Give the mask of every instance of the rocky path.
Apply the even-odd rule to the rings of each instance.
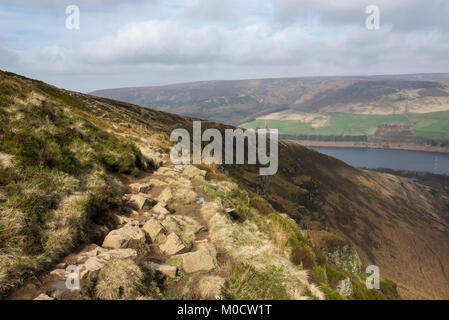
[[[111,231],[105,226],[98,226],[97,230],[101,245],[90,244],[77,253],[69,255],[58,264],[54,270],[17,290],[12,294],[11,299],[56,299],[87,298],[79,295],[79,290],[66,288],[67,277],[73,277],[68,272],[68,267],[78,271],[81,288],[97,276],[101,269],[115,258],[131,259],[147,266],[164,277],[175,278],[181,274],[207,273],[217,267],[216,250],[209,240],[207,225],[202,218],[200,212],[205,200],[201,193],[191,182],[195,179],[204,179],[207,173],[192,166],[179,166],[165,165],[161,162],[162,166],[150,175],[131,181],[128,185],[130,193],[123,196],[123,201],[129,214],[116,216],[118,227]],[[211,279],[216,283],[220,283],[222,279]]]

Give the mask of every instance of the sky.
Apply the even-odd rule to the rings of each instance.
[[[359,75],[449,72],[449,1],[441,0],[211,0],[0,0],[0,69],[17,73],[44,81],[66,89],[87,92],[99,89],[138,86],[150,86],[193,81],[340,75]],[[366,21],[374,12],[366,12],[368,5],[375,5],[379,10],[379,28],[367,28]],[[67,19],[73,23],[71,12],[65,13],[70,4],[79,7],[79,29],[67,28]]]

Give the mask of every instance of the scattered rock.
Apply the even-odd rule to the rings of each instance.
[[[150,186],[154,187],[165,186],[167,185],[167,183],[158,179],[151,179],[147,182],[151,185]]]
[[[89,248],[89,250],[83,253],[85,256],[90,257],[98,256],[99,255],[106,251],[106,250],[101,247],[97,246],[93,248]]]
[[[143,227],[143,229],[149,236],[152,242],[154,243],[162,241],[161,236],[165,236],[166,232],[167,233],[164,227],[160,222],[155,219],[149,219],[151,220],[147,221]]]
[[[52,298],[47,295],[43,293],[41,294],[37,297],[32,300],[54,300],[54,298]]]
[[[146,195],[144,194],[134,194],[129,197],[129,201],[127,203],[129,206],[135,210],[140,210],[144,208],[150,208],[157,203]]]
[[[173,196],[170,188],[168,187],[166,187],[159,195],[157,198],[157,201],[162,204],[166,204],[171,200]]]
[[[176,265],[179,264],[186,273],[192,273],[202,271],[209,271],[215,268],[215,264],[216,256],[215,250],[212,246],[208,245],[201,245],[197,251],[178,255],[173,257],[168,261]]]
[[[347,279],[339,281],[338,285],[337,286],[337,290],[341,296],[347,297],[352,295],[353,293],[353,289],[351,281],[348,277]]]
[[[177,170],[182,171],[183,169],[183,165],[174,165],[174,168]]]
[[[174,218],[182,228],[183,229],[185,234],[191,234],[192,236],[202,231],[206,231],[208,229],[194,219],[188,216],[173,216],[173,220]]]
[[[157,175],[170,176],[174,177],[176,176],[180,174],[177,171],[167,167],[161,167],[154,173]]]
[[[135,183],[131,184],[128,186],[131,192],[134,193],[148,193],[152,188],[152,186],[150,182],[145,182],[147,183]]]
[[[171,278],[175,278],[177,273],[177,268],[176,266],[164,265],[157,264],[157,263],[150,262],[149,261],[148,266],[154,270],[158,271],[167,276]]]
[[[118,226],[123,225],[124,225],[130,222],[131,220],[132,222],[132,219],[128,217],[120,215],[116,215],[116,219],[118,224],[120,225]]]
[[[84,263],[79,266],[80,276],[80,280],[84,281],[87,279],[91,279],[97,276],[99,271],[113,258],[131,259],[135,259],[137,256],[137,252],[132,249],[117,249],[113,250],[109,250],[104,252],[97,256],[91,257]]]
[[[107,262],[107,260],[98,258],[99,257],[90,257],[85,263],[80,266],[79,265],[80,279],[82,281],[86,281],[84,280],[95,278],[98,274],[99,270],[105,266]]]
[[[166,209],[164,204],[160,203],[157,203],[151,210],[151,211],[157,214],[166,215],[170,214],[170,212]]]
[[[162,155],[158,152],[149,147],[141,147],[140,149],[142,154],[147,160],[150,166],[154,167],[153,168],[157,169],[163,166],[163,160]]]
[[[334,264],[341,269],[354,274],[360,274],[362,271],[362,262],[359,256],[355,247],[350,243],[345,240],[335,239],[329,239],[331,240],[326,240],[326,244],[323,250],[328,260]]]
[[[181,230],[179,225],[175,218],[171,216],[169,216],[165,218],[161,223],[170,233],[175,232],[180,232]]]
[[[51,270],[50,275],[52,275],[59,279],[65,279],[67,274],[66,275],[66,270],[64,269],[56,269],[52,271]]]
[[[106,237],[103,243],[103,248],[110,248],[115,249],[135,247],[145,243],[145,236],[144,232],[137,227],[128,225],[123,228],[111,231]]]
[[[160,249],[165,253],[169,255],[173,255],[178,253],[186,248],[186,247],[182,241],[178,236],[177,234],[172,232],[168,236],[166,241],[164,244],[160,245]]]

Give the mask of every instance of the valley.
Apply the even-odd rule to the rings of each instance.
[[[0,292],[4,298],[24,289],[32,300],[42,293],[44,299],[195,299],[214,292],[227,299],[447,299],[449,290],[448,272],[449,256],[449,196],[444,189],[435,189],[392,174],[354,168],[336,159],[285,140],[279,141],[279,170],[271,177],[259,177],[259,165],[205,165],[174,167],[166,160],[173,144],[168,138],[175,128],[185,128],[192,136],[194,118],[164,112],[110,99],[63,90],[16,74],[0,71],[0,153]],[[83,290],[61,296],[59,290],[42,288],[41,277],[61,274],[62,263],[76,263],[89,280],[82,285]],[[367,290],[365,268],[370,265],[379,266],[381,278],[380,290]],[[185,265],[187,255],[207,252],[210,259],[192,259],[212,262],[207,269],[191,269]],[[235,129],[232,125],[206,121],[203,129]],[[161,236],[152,237],[152,232],[145,224],[163,224]],[[178,221],[176,233],[164,224],[166,219]],[[168,256],[159,252],[168,249]]]

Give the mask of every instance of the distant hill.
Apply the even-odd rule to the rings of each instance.
[[[339,112],[362,114],[396,114],[423,113],[449,110],[449,87],[445,84],[449,82],[449,74],[423,74],[421,75],[399,75],[356,77],[319,77],[272,79],[225,81],[209,81],[153,87],[139,87],[101,90],[92,92],[93,95],[112,98],[182,115],[195,116],[238,125],[275,112],[293,113],[302,112],[308,113]]]
[[[445,148],[449,146],[449,74],[415,74],[411,75],[388,75],[357,77],[320,77],[198,82],[155,87],[143,87],[112,89],[96,91],[91,94],[147,106],[155,109],[183,115],[197,117],[250,128],[267,127],[279,129],[281,134],[292,139],[332,141],[337,137],[346,141],[362,141],[379,144],[404,143],[414,146],[433,146]]]

